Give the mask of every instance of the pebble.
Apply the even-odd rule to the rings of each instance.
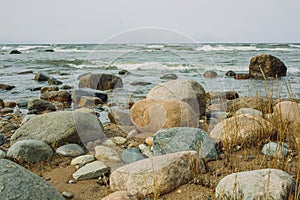
[[[153,144],[153,137],[148,137],[145,139],[145,143],[149,146],[151,147]]]
[[[95,157],[92,155],[81,155],[83,156],[79,156],[73,159],[72,158],[71,165],[84,165],[93,161],[95,161]]]
[[[76,181],[74,180],[70,180],[69,179],[68,184],[76,184]]]
[[[72,194],[68,192],[64,192],[66,191],[62,192],[62,195],[67,198],[69,199],[73,198],[73,194]]]
[[[127,138],[131,138],[136,136],[138,133],[136,132],[138,131],[134,129],[132,130],[127,134]]]
[[[121,161],[121,160],[118,153],[113,149],[112,148],[100,145],[95,147],[95,157],[97,160],[106,161],[117,162]]]
[[[113,142],[118,145],[122,145],[126,143],[127,139],[123,137],[118,136],[113,138]]]
[[[140,151],[145,155],[150,158],[154,156],[153,151],[149,148],[150,147],[145,145],[145,144],[140,144],[139,147]]]
[[[68,144],[64,145],[56,149],[56,152],[57,154],[69,157],[74,157],[79,156],[85,153],[84,149],[82,147],[77,144]]]
[[[87,164],[78,170],[73,174],[73,178],[76,180],[85,180],[90,179],[97,178],[103,175],[103,174],[107,174],[110,172],[110,168],[106,166],[103,162],[99,161],[95,161],[91,163],[89,163]]]

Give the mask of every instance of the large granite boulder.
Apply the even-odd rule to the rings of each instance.
[[[223,145],[227,146],[244,145],[249,145],[255,143],[260,140],[265,139],[269,137],[273,134],[274,129],[271,123],[260,117],[255,116],[248,114],[242,114],[224,120],[220,122],[212,129],[210,133],[210,137],[221,141]]]
[[[249,66],[249,73],[250,77],[254,78],[261,79],[269,77],[276,77],[286,76],[287,68],[283,62],[278,58],[274,56],[267,54],[261,54],[263,55],[256,56],[252,58],[251,58]]]
[[[188,104],[182,101],[174,100],[160,100],[144,99],[146,100],[141,100],[135,103],[131,109],[130,114],[131,119],[136,128],[143,132],[152,132],[154,133],[159,130],[163,128],[178,127],[198,127],[198,118],[196,114]]]
[[[121,78],[117,76],[109,74],[104,73],[98,74],[94,74],[90,73],[92,74],[85,74],[80,76],[79,79],[79,88],[89,88],[99,90],[109,90],[123,87],[123,83]]]
[[[249,171],[234,173],[229,175],[223,178],[219,183],[216,188],[216,195],[217,199],[240,199],[251,200],[266,199],[287,200],[294,196],[295,188],[295,181],[289,174],[284,171],[277,169],[262,169],[260,170]]]
[[[179,100],[185,102],[190,105],[197,115],[198,116],[203,116],[205,115],[206,107],[206,100],[205,91],[203,87],[197,82],[192,80],[172,80],[174,81],[165,82],[156,86],[150,90],[148,94],[147,95],[147,99],[164,100]]]
[[[159,156],[138,161],[121,167],[112,172],[110,179],[110,186],[113,191],[122,190],[127,191],[130,195],[134,195],[140,199],[143,199],[155,193],[160,194],[164,194],[172,191],[182,185],[190,181],[198,170],[204,170],[202,162],[198,164],[199,160],[195,151],[185,151],[176,153]]]
[[[43,179],[42,178],[17,164],[9,160],[4,159],[0,159],[0,186],[1,190],[0,197],[2,199],[16,199],[20,200],[37,199],[47,199],[64,200],[64,199],[57,190]]]
[[[214,160],[217,158],[218,154],[215,148],[215,144],[210,138],[208,134],[204,130],[196,128],[180,127],[176,128],[161,129],[154,135],[153,142],[153,151],[155,156],[183,151],[193,150],[198,152],[200,159],[210,160]]]
[[[57,147],[62,145],[66,143],[77,143],[82,142],[84,145],[90,141],[93,141],[98,139],[102,140],[106,139],[103,131],[103,127],[101,123],[96,116],[88,113],[79,112],[71,111],[59,111],[57,112],[49,113],[37,116],[32,119],[19,128],[11,137],[11,143],[13,144],[17,142],[17,141],[29,139],[41,140],[45,142],[53,147]]]
[[[46,143],[40,140],[23,140],[15,143],[10,147],[7,153],[7,156],[12,157],[19,160],[29,162],[39,162],[43,160],[47,160],[53,156],[53,151],[51,147]]]

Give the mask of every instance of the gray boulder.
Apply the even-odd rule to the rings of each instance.
[[[60,193],[52,186],[43,179],[35,174],[29,171],[15,163],[9,160],[1,159],[0,162],[0,179],[1,199],[11,199],[26,200],[30,199],[51,200],[53,199],[58,200],[64,200]]]
[[[173,81],[165,82],[163,83],[158,85],[151,89],[147,95],[147,99],[164,100],[179,100],[185,102],[190,105],[197,115],[198,116],[203,116],[205,115],[206,107],[206,100],[205,91],[203,87],[197,82],[192,80],[171,80]]]
[[[105,140],[106,138],[103,131],[103,127],[101,123],[96,116],[88,113],[79,112],[71,111],[59,111],[57,112],[49,113],[37,116],[32,119],[15,131],[11,138],[11,143],[13,144],[18,141],[22,140],[31,139],[41,140],[45,142],[55,148],[60,146],[66,143],[77,143],[82,142],[84,145],[91,141],[100,140]]]
[[[130,195],[134,195],[140,199],[143,199],[155,193],[157,193],[161,195],[170,192],[174,190],[180,186],[188,182],[194,177],[195,173],[199,173],[198,170],[204,170],[202,161],[198,165],[197,153],[194,151],[187,151],[159,156],[138,161],[121,167],[112,172],[110,179],[110,186],[113,191],[122,190],[127,191]]]
[[[137,161],[140,160],[145,159],[145,155],[144,157],[143,155],[138,148],[128,148],[130,149],[125,149],[121,154],[121,158],[123,162],[129,164],[127,163],[132,163]]]
[[[216,197],[220,199],[238,199],[249,200],[270,199],[274,199],[278,200],[280,199],[285,200],[289,199],[290,195],[294,196],[295,185],[295,181],[289,174],[284,171],[277,169],[262,169],[252,171],[240,172],[231,174],[223,178],[219,183],[216,188]]]
[[[19,160],[29,162],[39,162],[43,160],[47,160],[53,156],[53,151],[51,147],[46,143],[40,140],[23,140],[15,143],[10,147],[7,153],[7,156],[12,157]]]
[[[269,142],[263,146],[261,151],[264,155],[273,157],[278,159],[282,159],[288,155],[288,149],[282,144],[277,143],[273,142]]]
[[[155,156],[183,151],[193,150],[198,152],[200,159],[210,160],[214,160],[217,158],[218,154],[215,148],[215,144],[209,137],[208,133],[201,129],[196,128],[182,127],[177,127],[175,128],[161,129],[154,135],[153,142],[153,151]]]
[[[28,101],[27,109],[30,111],[34,111],[38,113],[40,113],[44,111],[56,111],[56,110],[55,106],[51,103],[45,100],[37,99],[32,99]]]
[[[249,73],[250,77],[258,79],[261,79],[269,77],[276,77],[286,76],[287,68],[283,62],[278,58],[274,56],[267,54],[261,54],[263,55],[256,56],[252,58],[251,58],[249,66]]]

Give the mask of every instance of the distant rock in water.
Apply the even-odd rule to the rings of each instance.
[[[234,79],[240,80],[249,79],[250,78],[249,74],[237,73],[239,74],[234,75]]]
[[[47,49],[43,52],[56,52],[52,49]]]
[[[204,72],[203,76],[206,78],[215,78],[219,75],[214,71],[212,70],[208,70]]]
[[[138,81],[133,81],[135,82],[131,82],[130,85],[135,86],[142,86],[151,85],[151,83],[150,82]]]
[[[0,84],[0,89],[7,90],[13,90],[11,89],[15,88],[15,86],[4,84]]]
[[[63,84],[63,82],[49,75],[48,73],[44,72],[39,72],[35,75],[34,80],[35,80],[39,82],[42,81],[48,81],[48,84],[51,85],[59,85]]]
[[[227,76],[232,77],[236,75],[236,73],[234,71],[230,70],[226,72],[225,76]]]
[[[251,58],[249,66],[249,74],[251,78],[260,79],[271,77],[276,77],[286,76],[287,68],[283,62],[278,58],[274,56],[267,54],[261,54],[263,55],[256,56],[252,58]]]
[[[81,81],[79,81],[79,88],[89,88],[99,90],[109,90],[123,87],[123,83],[121,78],[117,76],[109,74],[103,73],[99,73],[101,74],[88,74],[82,75],[77,78]]]
[[[13,50],[9,53],[12,54],[21,54],[21,52],[17,50]]]
[[[175,80],[179,77],[175,74],[165,74],[161,76],[160,79],[173,80]]]

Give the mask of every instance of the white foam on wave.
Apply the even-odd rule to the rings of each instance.
[[[12,48],[8,46],[7,46],[3,46],[2,45],[1,50],[7,50]]]
[[[293,51],[296,49],[290,48],[279,48],[281,47],[275,48],[258,48],[255,46],[227,46],[219,45],[215,46],[209,45],[202,45],[204,46],[197,47],[196,50],[199,51]]]
[[[164,48],[164,45],[154,44],[150,44],[152,45],[147,45],[147,48],[154,49],[160,49]]]
[[[289,44],[290,47],[295,48],[299,48],[300,50],[300,45],[293,44]]]
[[[71,52],[88,53],[115,53],[113,52],[119,53],[123,53],[130,52],[130,50],[126,49],[109,49],[105,50],[87,49],[86,50],[82,49],[72,48],[74,49],[65,49],[55,48],[54,51],[59,52]]]
[[[17,49],[20,51],[27,51],[32,49],[41,48],[46,48],[51,46],[45,45],[29,45],[27,46],[19,46]]]

